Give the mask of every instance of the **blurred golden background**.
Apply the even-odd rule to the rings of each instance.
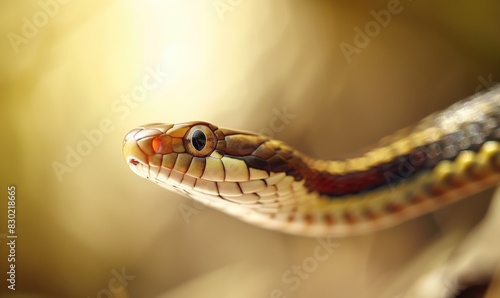
[[[310,155],[327,159],[349,154],[437,110],[500,81],[500,2],[491,0],[478,2],[389,0],[377,1],[202,0],[84,1],[42,0],[38,1],[5,1],[1,3],[1,149],[2,162],[0,184],[4,191],[0,200],[1,272],[7,271],[7,185],[16,185],[16,292],[7,288],[6,274],[2,279],[1,297],[282,297],[373,297],[396,297],[419,276],[444,259],[486,210],[489,192],[398,227],[372,235],[334,240],[339,246],[310,272],[298,274],[293,269],[311,259],[319,241],[259,229],[166,191],[131,173],[120,154],[123,136],[135,126],[155,122],[174,123],[201,119],[220,126],[261,132],[282,139]]]

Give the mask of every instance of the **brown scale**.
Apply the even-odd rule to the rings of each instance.
[[[493,158],[490,159],[490,163],[492,168],[496,171],[500,171],[500,154],[496,154]]]
[[[458,188],[466,186],[469,182],[471,180],[471,176],[470,175],[466,173],[466,177],[461,177],[454,175],[456,176],[451,177],[451,182],[450,182],[453,187]]]
[[[402,204],[392,203],[390,203],[386,205],[384,209],[389,213],[394,214],[398,214],[405,210],[406,208],[406,206]]]
[[[448,192],[451,188],[452,178],[450,174],[443,182],[438,182],[431,184],[428,190],[429,195],[433,197],[438,197],[442,196]]]
[[[314,224],[314,217],[310,214],[306,214],[304,215],[304,219],[307,223],[307,224],[311,225]]]
[[[258,149],[260,145],[267,141],[267,139],[263,137],[250,136],[239,134],[235,135],[225,136],[225,153],[231,156],[240,157],[250,156],[254,152]]]
[[[372,221],[373,221],[377,220],[380,216],[372,211],[373,210],[365,209],[363,213],[364,216],[368,219]]]
[[[331,214],[325,214],[323,217],[323,218],[325,222],[328,226],[333,226],[335,223],[335,221]]]
[[[418,205],[428,200],[430,198],[427,196],[425,196],[420,193],[416,194],[412,194],[412,196],[407,200],[408,204],[414,205]]]
[[[351,225],[355,224],[356,222],[356,220],[352,214],[348,212],[347,211],[344,215],[344,218],[347,223]]]

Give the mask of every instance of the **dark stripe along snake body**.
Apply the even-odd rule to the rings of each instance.
[[[126,134],[123,145],[123,154],[131,169],[137,174],[169,190],[177,192],[246,221],[264,227],[289,233],[310,236],[348,236],[377,230],[397,224],[498,184],[500,180],[500,85],[455,104],[443,111],[428,116],[412,127],[404,129],[382,140],[370,150],[353,158],[331,161],[312,159],[282,142],[251,133],[221,128],[205,122],[191,122],[179,124],[150,124],[139,127]]]

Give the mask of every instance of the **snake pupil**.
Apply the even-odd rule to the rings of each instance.
[[[192,143],[194,148],[199,151],[203,149],[205,147],[206,141],[206,137],[204,133],[200,130],[197,130],[193,133],[192,138]]]

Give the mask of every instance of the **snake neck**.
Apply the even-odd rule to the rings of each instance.
[[[294,152],[295,157],[290,163],[293,170],[288,171],[298,180],[305,179],[304,185],[308,190],[330,198],[336,198],[365,193],[372,190],[392,186],[406,180],[410,180],[421,172],[432,169],[443,161],[453,161],[463,151],[477,152],[486,141],[498,141],[498,137],[495,131],[474,121],[463,121],[459,126],[449,128],[439,124],[437,118],[442,122],[443,118],[434,115],[423,120],[415,126],[398,132],[384,139],[372,149],[352,158],[341,160],[316,160],[298,152]],[[486,114],[485,117],[493,118],[491,114]]]

